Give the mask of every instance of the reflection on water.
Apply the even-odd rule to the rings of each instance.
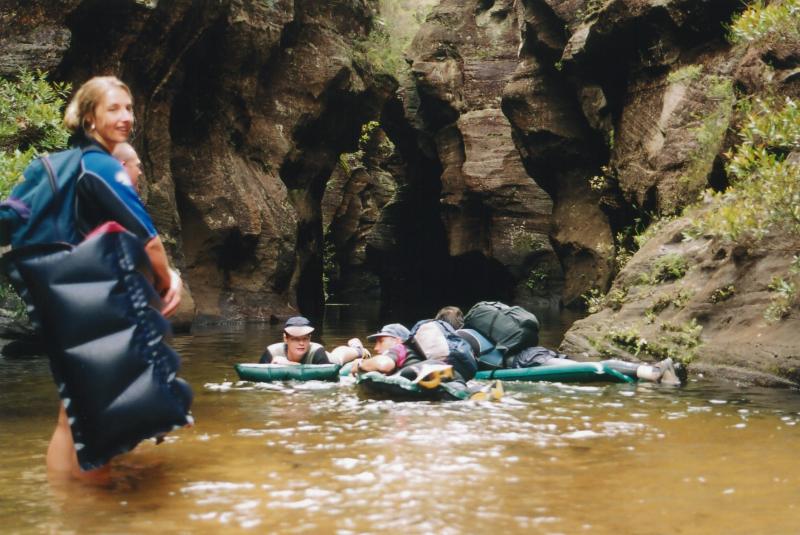
[[[277,339],[280,329],[262,325],[212,330],[176,338],[174,345],[184,357],[183,374],[194,386],[196,427],[172,434],[162,446],[148,442],[114,462],[114,485],[106,490],[46,481],[43,454],[56,417],[56,398],[45,360],[0,361],[0,447],[0,524],[5,532],[207,532],[224,528],[228,531],[353,533],[368,532],[455,533],[496,531],[538,533],[798,533],[800,482],[795,451],[800,435],[800,401],[796,392],[731,387],[704,380],[679,390],[649,385],[574,386],[506,383],[506,396],[501,402],[401,403],[361,399],[351,382],[262,385],[237,381],[231,365],[255,358],[266,344]],[[340,311],[330,317],[321,335],[329,346],[372,331],[379,325]],[[542,334],[550,346],[560,335],[557,327]]]

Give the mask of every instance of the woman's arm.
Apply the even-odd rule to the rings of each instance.
[[[161,297],[163,303],[161,312],[166,318],[174,313],[181,301],[182,282],[178,273],[169,267],[166,252],[160,237],[156,236],[146,243],[145,250],[150,260],[154,274],[154,286]]]

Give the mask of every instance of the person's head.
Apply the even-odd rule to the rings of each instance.
[[[376,354],[384,351],[398,344],[405,342],[409,338],[410,334],[409,330],[401,324],[397,323],[391,323],[383,326],[380,331],[367,337],[367,341],[375,341],[374,350]]]
[[[299,362],[308,350],[310,346],[311,333],[315,330],[307,318],[300,316],[289,317],[285,324],[283,336],[284,342],[287,346],[287,358],[292,361]]]
[[[132,130],[134,121],[132,95],[128,86],[114,76],[98,76],[90,79],[79,88],[66,108],[64,119],[64,126],[74,134],[82,131],[88,137],[97,141],[111,153],[117,144],[127,141]]]
[[[453,306],[445,306],[438,311],[434,319],[438,320],[442,320],[448,323],[456,330],[461,329],[464,324],[463,313],[460,308]]]
[[[133,146],[130,143],[124,142],[116,145],[111,155],[120,162],[130,177],[133,186],[138,192],[138,180],[142,174],[141,161]]]

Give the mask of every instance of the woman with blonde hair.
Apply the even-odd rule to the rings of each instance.
[[[80,87],[66,108],[64,124],[72,132],[71,143],[82,149],[82,172],[75,184],[75,219],[71,234],[78,242],[99,225],[114,220],[140,240],[152,266],[153,274],[153,285],[160,296],[162,304],[161,313],[165,316],[172,314],[179,305],[182,282],[177,272],[170,269],[163,244],[128,175],[118,160],[111,155],[117,146],[128,141],[134,126],[133,101],[131,92],[127,85],[114,76],[99,76],[89,80]],[[61,406],[57,425],[47,451],[47,465],[50,472],[87,476],[98,476],[107,472],[108,466],[81,473],[75,448],[81,449],[82,444],[75,444],[65,406],[68,399]]]

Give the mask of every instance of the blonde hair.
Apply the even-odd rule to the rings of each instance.
[[[88,132],[90,125],[86,124],[87,116],[94,112],[95,109],[106,92],[114,88],[118,88],[125,91],[133,98],[129,87],[115,76],[96,76],[87,81],[79,88],[66,108],[63,123],[68,130],[73,133],[77,133],[81,130]]]

